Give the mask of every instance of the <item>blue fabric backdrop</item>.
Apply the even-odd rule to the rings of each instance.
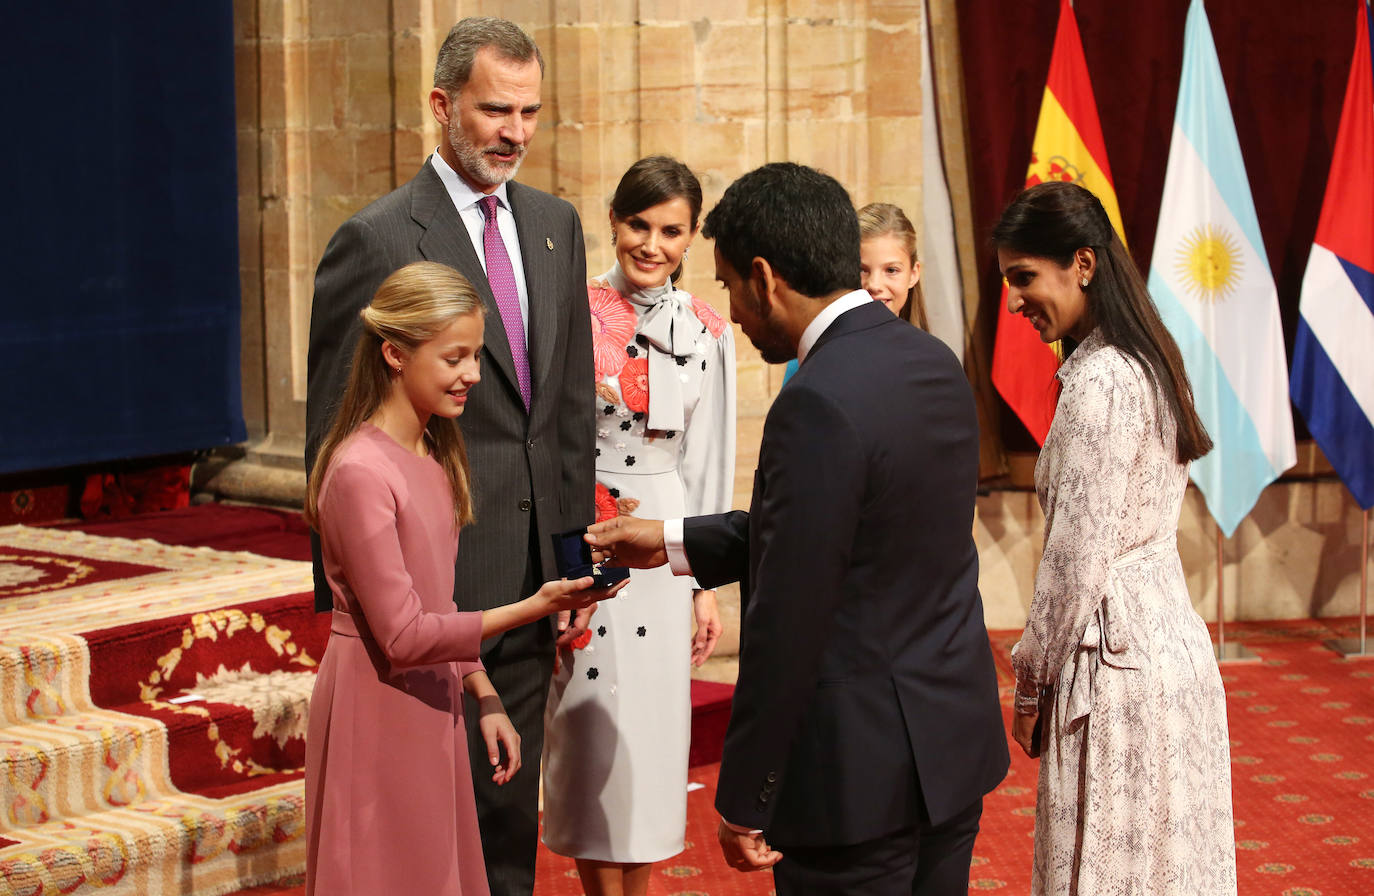
[[[239,294],[232,4],[219,2],[174,4],[78,3],[16,5],[7,16],[9,38],[0,59],[3,170],[10,190],[0,243],[0,293],[5,319],[0,341],[0,472],[45,469],[90,462],[182,452],[244,440],[239,373]]]

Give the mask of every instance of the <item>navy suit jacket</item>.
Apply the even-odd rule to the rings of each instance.
[[[978,436],[973,397],[959,364],[945,345],[874,303],[845,312],[828,328],[774,402],[766,419],[750,510],[684,521],[685,549],[694,574],[704,588],[740,579],[744,586],[740,667],[715,804],[731,823],[760,828],[776,843],[805,846],[855,844],[923,823],[940,824],[995,787],[1007,771],[1009,760],[993,662],[977,585],[978,563],[972,533],[978,459]]]

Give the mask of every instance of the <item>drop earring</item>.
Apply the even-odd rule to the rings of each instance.
[[[1089,286],[1089,279],[1083,276],[1080,280],[1080,286],[1085,289]]]

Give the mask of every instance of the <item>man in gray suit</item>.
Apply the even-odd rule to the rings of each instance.
[[[488,609],[533,593],[542,581],[557,577],[550,554],[550,534],[586,525],[594,519],[594,379],[583,239],[578,215],[568,202],[512,181],[538,125],[543,59],[530,37],[514,23],[494,18],[467,18],[455,25],[439,52],[429,105],[445,136],[415,178],[345,221],[328,245],[317,270],[308,362],[307,465],[327,431],[347,378],[348,361],[359,331],[358,313],[388,274],[413,260],[431,260],[451,265],[471,280],[486,304],[484,375],[461,420],[472,468],[477,522],[463,531],[457,562],[455,600],[461,610]],[[532,893],[537,842],[538,771],[542,749],[544,708],[556,646],[581,634],[586,619],[542,621],[483,643],[483,661],[520,736],[524,772],[499,790],[491,781],[486,746],[470,725],[470,744],[484,852],[493,895]],[[327,585],[322,594],[317,564],[317,607],[330,606]]]

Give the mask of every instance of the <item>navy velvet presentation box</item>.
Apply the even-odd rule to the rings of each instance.
[[[630,569],[623,567],[605,566],[593,562],[591,546],[584,541],[583,537],[586,533],[585,528],[551,535],[556,566],[560,576],[571,579],[592,575],[595,588],[606,588],[630,577]]]

